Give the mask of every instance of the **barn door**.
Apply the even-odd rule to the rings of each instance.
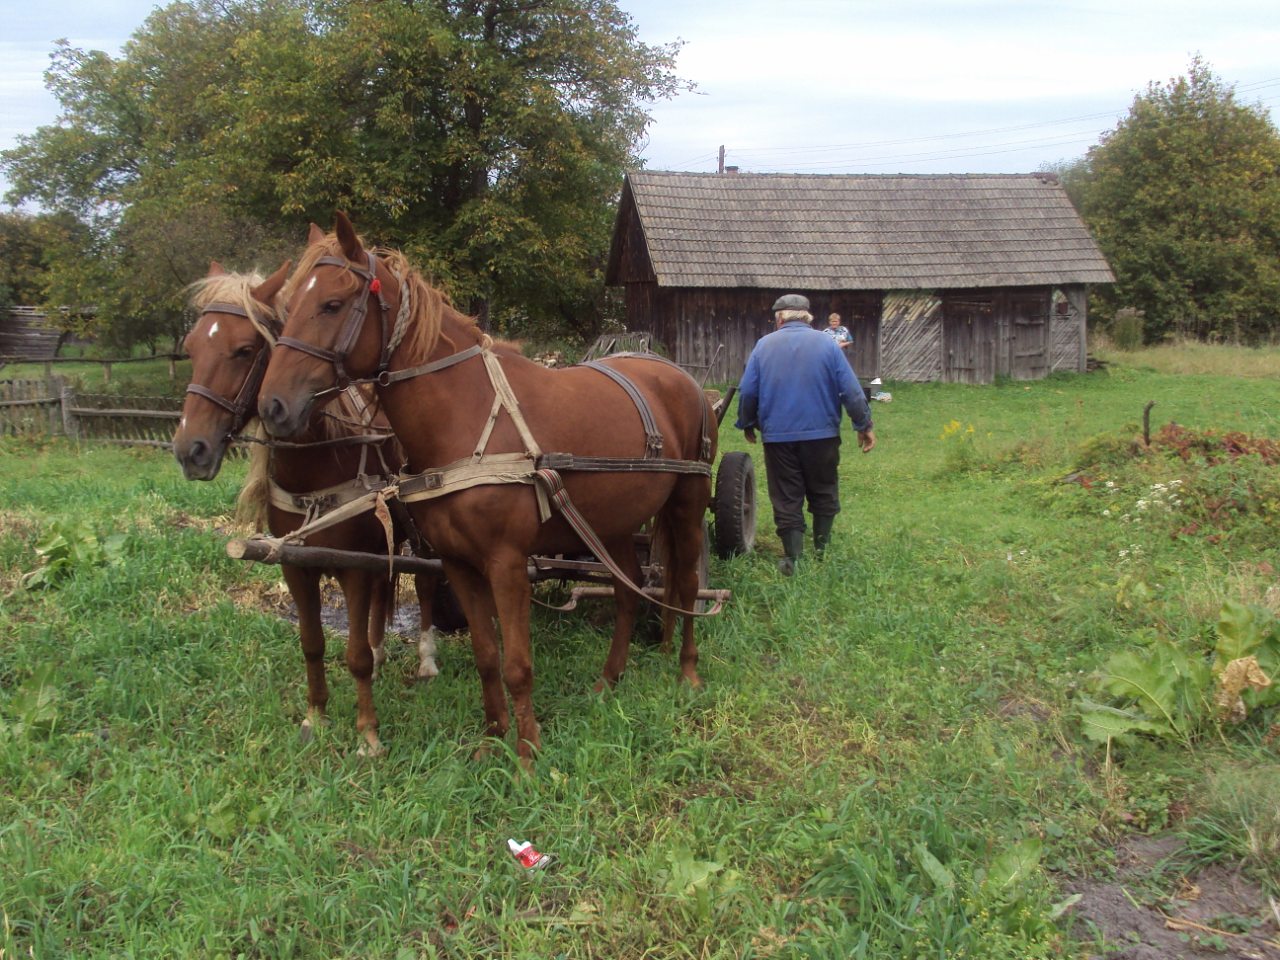
[[[1046,292],[1010,293],[1009,298],[1009,373],[1012,378],[1020,380],[1040,379],[1047,375],[1049,368],[1049,298]]]
[[[953,382],[982,383],[991,382],[994,372],[994,344],[991,336],[992,328],[993,305],[990,299],[947,297],[944,302],[943,327],[943,380]]]

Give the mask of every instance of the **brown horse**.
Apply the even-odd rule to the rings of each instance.
[[[279,328],[273,303],[289,271],[287,263],[269,279],[226,273],[215,262],[206,278],[194,284],[192,303],[201,316],[184,341],[194,369],[174,443],[174,453],[188,479],[211,480],[217,475],[230,441],[256,414],[258,387]],[[369,396],[354,395],[352,388],[309,419],[294,444],[257,445],[240,504],[264,518],[273,536],[283,536],[303,525],[311,499],[340,497],[345,490],[361,491],[360,477],[388,475],[402,464],[403,454],[380,415],[370,416]],[[346,661],[357,687],[357,729],[362,736],[361,754],[381,753],[371,681],[385,654],[383,642],[386,620],[393,606],[392,583],[385,574],[341,569],[333,572],[343,590],[349,621]],[[297,607],[308,689],[308,711],[302,725],[303,740],[311,738],[313,725],[323,721],[329,695],[324,666],[325,639],[321,619],[321,570],[282,565],[283,576]],[[372,514],[364,514],[315,534],[314,545],[368,552],[386,552],[385,530]],[[420,574],[415,580],[421,614],[419,678],[436,676],[436,632],[431,619],[431,601],[439,578]]]
[[[259,413],[268,432],[283,438],[304,429],[316,402],[352,378],[374,377],[388,418],[406,450],[409,471],[399,490],[421,532],[441,559],[470,624],[489,736],[502,738],[509,726],[504,680],[515,712],[519,755],[526,766],[541,741],[531,699],[533,675],[529,645],[531,589],[526,566],[528,556],[582,552],[585,540],[561,511],[549,514],[547,498],[559,493],[546,466],[559,463],[567,499],[598,538],[590,552],[607,552],[633,583],[640,575],[633,536],[650,518],[667,550],[665,603],[688,611],[695,605],[704,518],[711,492],[709,464],[715,455],[716,420],[702,389],[678,367],[651,357],[618,356],[604,362],[615,374],[584,366],[550,370],[519,356],[493,353],[483,332],[394,252],[366,250],[348,219],[339,212],[333,236],[313,226],[309,245],[284,292],[287,322],[260,389]],[[612,642],[597,688],[614,684],[624,669],[639,597],[615,582],[617,614]],[[692,617],[685,617],[680,658],[683,678],[699,686]],[[670,645],[675,614],[665,610],[663,643]],[[500,624],[503,645],[500,659],[494,616]]]

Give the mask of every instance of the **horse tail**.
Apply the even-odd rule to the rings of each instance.
[[[269,449],[265,444],[256,443],[251,446],[248,468],[244,484],[237,498],[235,516],[237,520],[248,523],[256,530],[264,530],[266,525],[269,496],[269,472],[270,454]],[[255,427],[253,435],[259,439],[265,439],[265,430],[259,421]]]

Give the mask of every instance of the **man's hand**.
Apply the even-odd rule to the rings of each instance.
[[[754,427],[748,427],[744,429],[744,436],[747,442],[754,445],[757,441],[757,435]]]
[[[876,441],[873,429],[857,432],[858,439],[861,450],[864,454],[869,452],[874,448]]]

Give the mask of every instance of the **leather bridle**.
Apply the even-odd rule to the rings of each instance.
[[[277,345],[294,349],[333,364],[336,375],[335,387],[322,393],[345,390],[353,381],[343,366],[362,329],[368,310],[368,299],[371,294],[377,297],[381,316],[382,340],[380,360],[374,377],[386,370],[390,359],[390,311],[376,275],[376,260],[373,253],[366,251],[367,268],[359,266],[343,258],[332,256],[320,257],[314,266],[331,265],[347,269],[362,279],[362,286],[345,319],[333,349],[323,348],[292,337],[282,336],[277,339]]]
[[[186,392],[203,398],[232,414],[232,424],[226,436],[232,437],[242,429],[252,414],[269,359],[271,346],[266,338],[255,356],[249,373],[243,382],[234,400],[228,400],[201,384],[189,383]],[[201,316],[211,313],[232,314],[253,321],[247,310],[237,304],[226,302],[212,302],[202,307]]]

